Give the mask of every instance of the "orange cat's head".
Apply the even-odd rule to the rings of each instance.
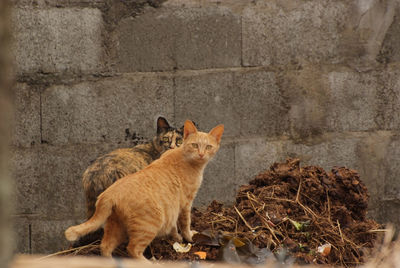
[[[208,133],[198,131],[194,124],[190,120],[186,120],[184,127],[184,134],[183,149],[185,152],[185,156],[191,161],[200,162],[206,162],[210,160],[215,154],[219,150],[221,138],[224,131],[224,125],[219,125],[215,127]]]

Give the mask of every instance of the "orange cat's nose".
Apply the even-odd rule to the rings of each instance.
[[[199,157],[202,158],[204,157],[204,153],[199,153]]]

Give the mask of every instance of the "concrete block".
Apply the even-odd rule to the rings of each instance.
[[[274,73],[261,70],[252,70],[250,71],[242,71],[234,72],[234,91],[237,91],[239,95],[236,101],[235,110],[240,113],[240,133],[242,136],[255,135],[274,136],[283,134],[289,130],[289,120],[287,104],[285,99],[282,95],[277,84],[276,78]]]
[[[81,180],[81,177],[91,158],[88,153],[90,152],[87,147],[79,146],[65,148],[49,146],[43,146],[41,154],[41,166],[42,170],[41,175],[46,181],[42,186],[41,192],[43,197],[42,208],[43,219],[52,220],[84,218],[85,213],[85,203]]]
[[[393,136],[392,139],[388,145],[385,157],[383,163],[386,173],[384,177],[376,178],[377,183],[384,183],[384,193],[383,197],[391,200],[396,199],[400,201],[400,176],[399,178],[400,170],[400,152],[399,148],[400,144],[400,136],[397,132],[397,135]],[[398,210],[400,213],[400,208]]]
[[[15,8],[12,15],[13,30],[15,42],[14,48],[14,52],[17,74],[33,73],[37,72],[46,73],[62,72],[75,73],[80,73],[97,72],[103,70],[104,52],[102,46],[102,18],[100,10],[96,9],[88,8],[79,9],[67,8],[36,9],[32,8]]]
[[[19,217],[15,216],[12,218],[13,228],[13,234],[14,242],[13,249],[14,253],[30,254],[31,252],[31,227],[29,221],[24,217]]]
[[[387,131],[378,131],[374,132],[371,132],[366,135],[359,142],[356,148],[357,162],[358,170],[362,176],[362,179],[367,186],[370,194],[369,210],[374,211],[379,210],[382,198],[385,194],[386,180],[393,177],[395,173],[390,172],[391,169],[395,168],[396,162],[399,161],[395,158],[397,153],[390,149],[393,145],[393,139],[394,133]],[[389,176],[388,172],[392,173]]]
[[[359,27],[367,28],[366,32],[369,40],[367,40],[366,45],[368,52],[370,52],[372,60],[376,60],[381,63],[386,63],[399,62],[400,60],[399,46],[400,36],[400,9],[399,2],[395,0],[378,1],[374,1],[366,2],[365,5],[369,8],[362,10],[363,15],[361,20],[358,20]]]
[[[181,21],[184,31],[180,33],[176,44],[177,66],[178,69],[196,69],[217,68],[241,66],[241,21],[239,16],[235,15],[226,9],[205,8],[203,9],[190,9],[187,11],[181,8],[176,10],[174,15]]]
[[[235,147],[234,143],[228,142],[222,142],[222,144],[219,151],[215,157],[208,165],[205,170],[202,185],[198,193],[193,206],[206,206],[212,202],[210,201],[217,200],[226,203],[231,203],[235,198],[235,194],[236,184],[234,167],[235,155]]]
[[[65,239],[64,235],[64,231],[69,227],[76,224],[81,223],[74,220],[44,220],[39,219],[35,220],[32,220],[31,225],[32,234],[31,235],[32,241],[31,239],[32,254],[49,254],[64,250],[69,248],[70,242]]]
[[[327,108],[330,102],[327,90],[323,82],[323,74],[319,68],[309,67],[301,70],[291,71],[286,72],[279,77],[279,86],[281,91],[282,97],[285,101],[285,106],[289,108],[288,115],[289,119],[287,120],[289,125],[291,138],[295,140],[318,136],[328,129],[326,121],[327,114],[329,113]]]
[[[31,215],[40,213],[42,211],[45,200],[43,197],[43,187],[46,183],[47,178],[41,177],[40,154],[40,148],[36,147],[31,149],[15,149],[11,152],[12,156],[10,162],[12,170],[12,175],[14,179],[14,192],[13,197],[14,213],[20,215]]]
[[[326,80],[328,83],[328,92],[329,99],[327,119],[328,128],[333,131],[362,131],[373,130],[377,128],[377,125],[375,120],[378,114],[378,106],[377,93],[378,83],[377,79],[373,73],[338,72],[332,72],[327,75]]]
[[[379,113],[377,117],[377,123],[380,129],[389,130],[400,130],[400,109],[399,105],[400,101],[400,80],[399,76],[398,67],[394,66],[393,68],[381,73],[379,77],[378,97],[377,100],[379,108]]]
[[[52,144],[90,143],[103,142],[123,142],[126,138],[128,132],[137,136],[149,138],[154,136],[156,132],[156,120],[158,116],[162,115],[173,122],[174,102],[172,83],[172,79],[164,76],[140,74],[101,80],[95,82],[85,82],[70,86],[54,86],[46,89],[42,95],[42,135],[44,140]]]
[[[146,71],[156,71],[178,69],[201,69],[240,66],[241,48],[241,31],[240,16],[234,14],[227,9],[217,8],[189,8],[184,6],[177,8],[163,8],[155,9],[149,8],[142,14],[134,18],[122,19],[115,32],[118,45],[118,60],[117,69],[121,72]]]
[[[281,160],[282,151],[285,141],[269,141],[264,138],[254,138],[237,142],[237,145],[235,149],[235,171],[236,183],[235,185],[237,189],[241,185],[246,184],[257,175],[263,171],[268,169],[273,163]]]
[[[15,98],[14,107],[14,131],[12,137],[12,144],[16,146],[29,147],[36,144],[40,144],[41,135],[40,130],[40,91],[36,88],[30,87],[25,84],[18,83],[14,88],[14,94]]]
[[[398,0],[383,0],[385,1],[374,0],[368,1],[358,0],[356,1],[347,2],[349,13],[348,11],[349,16],[342,38],[342,53],[350,59],[352,63],[364,65],[375,64],[381,47],[389,28],[393,21]]]
[[[383,105],[381,99],[385,97],[384,93],[379,94],[380,86],[379,75],[374,72],[370,72],[360,73],[345,69],[332,72],[326,72],[313,67],[308,67],[298,71],[291,71],[287,72],[280,78],[279,83],[285,103],[289,110],[290,134],[293,139],[303,139],[307,137],[322,135],[325,132],[362,131],[377,130],[379,119],[382,115]]]
[[[34,149],[15,149],[12,161],[14,168],[13,175],[15,179],[15,213],[20,216],[37,216],[43,218],[56,218],[60,219],[66,216],[69,218],[80,218],[85,215],[84,202],[81,180],[81,176],[84,170],[95,157],[98,157],[93,154],[97,151],[92,144],[91,148],[86,147],[64,148],[49,146],[41,146]]]
[[[391,199],[389,200],[384,200],[381,204],[377,219],[378,222],[383,224],[392,223],[395,227],[400,225],[399,209],[400,205],[400,200],[398,199]]]
[[[237,107],[237,103],[240,98],[240,92],[234,89],[232,75],[230,72],[203,72],[195,71],[183,74],[175,78],[175,116],[177,121],[182,122],[186,119],[191,119],[197,124],[202,131],[208,131],[218,124],[224,124],[225,128],[224,137],[235,136],[240,134],[240,112],[241,107]]]
[[[348,14],[351,10],[348,4],[338,1],[258,1],[244,9],[242,21],[243,25],[242,31],[243,45],[243,66],[262,66],[310,63],[335,63],[341,61],[340,48],[341,42],[340,37],[340,33],[346,22]]]
[[[378,61],[382,63],[387,63],[400,62],[400,45],[399,47],[400,41],[400,16],[398,15],[400,12],[400,8],[397,8],[396,12],[397,14],[394,19],[391,25],[388,29],[385,36],[377,58]]]

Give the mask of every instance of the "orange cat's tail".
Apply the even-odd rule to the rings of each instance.
[[[93,216],[87,221],[79,225],[73,226],[68,228],[65,232],[65,236],[67,240],[71,241],[75,241],[81,237],[100,228],[110,215],[111,215],[113,206],[111,201],[106,199],[99,196],[98,200],[96,203],[96,210]]]

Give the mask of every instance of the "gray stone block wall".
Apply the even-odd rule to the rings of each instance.
[[[399,169],[400,91],[398,46],[400,6],[395,0],[311,1],[239,1],[187,0],[151,1],[90,1],[84,0],[62,1],[36,1],[14,0],[13,21],[16,82],[14,87],[15,103],[14,135],[12,139],[15,213],[16,252],[51,254],[68,246],[62,231],[68,226],[82,221],[85,216],[84,198],[81,183],[81,175],[91,162],[99,156],[120,147],[129,147],[152,137],[156,132],[155,123],[158,116],[165,116],[173,126],[181,126],[186,119],[193,119],[201,130],[208,131],[217,124],[226,124],[221,150],[205,171],[204,182],[194,203],[202,207],[215,199],[228,203],[234,202],[236,189],[275,162],[283,161],[288,157],[299,157],[304,165],[319,165],[329,171],[334,165],[358,169],[371,194],[369,215],[382,223],[389,221],[399,225]]]

